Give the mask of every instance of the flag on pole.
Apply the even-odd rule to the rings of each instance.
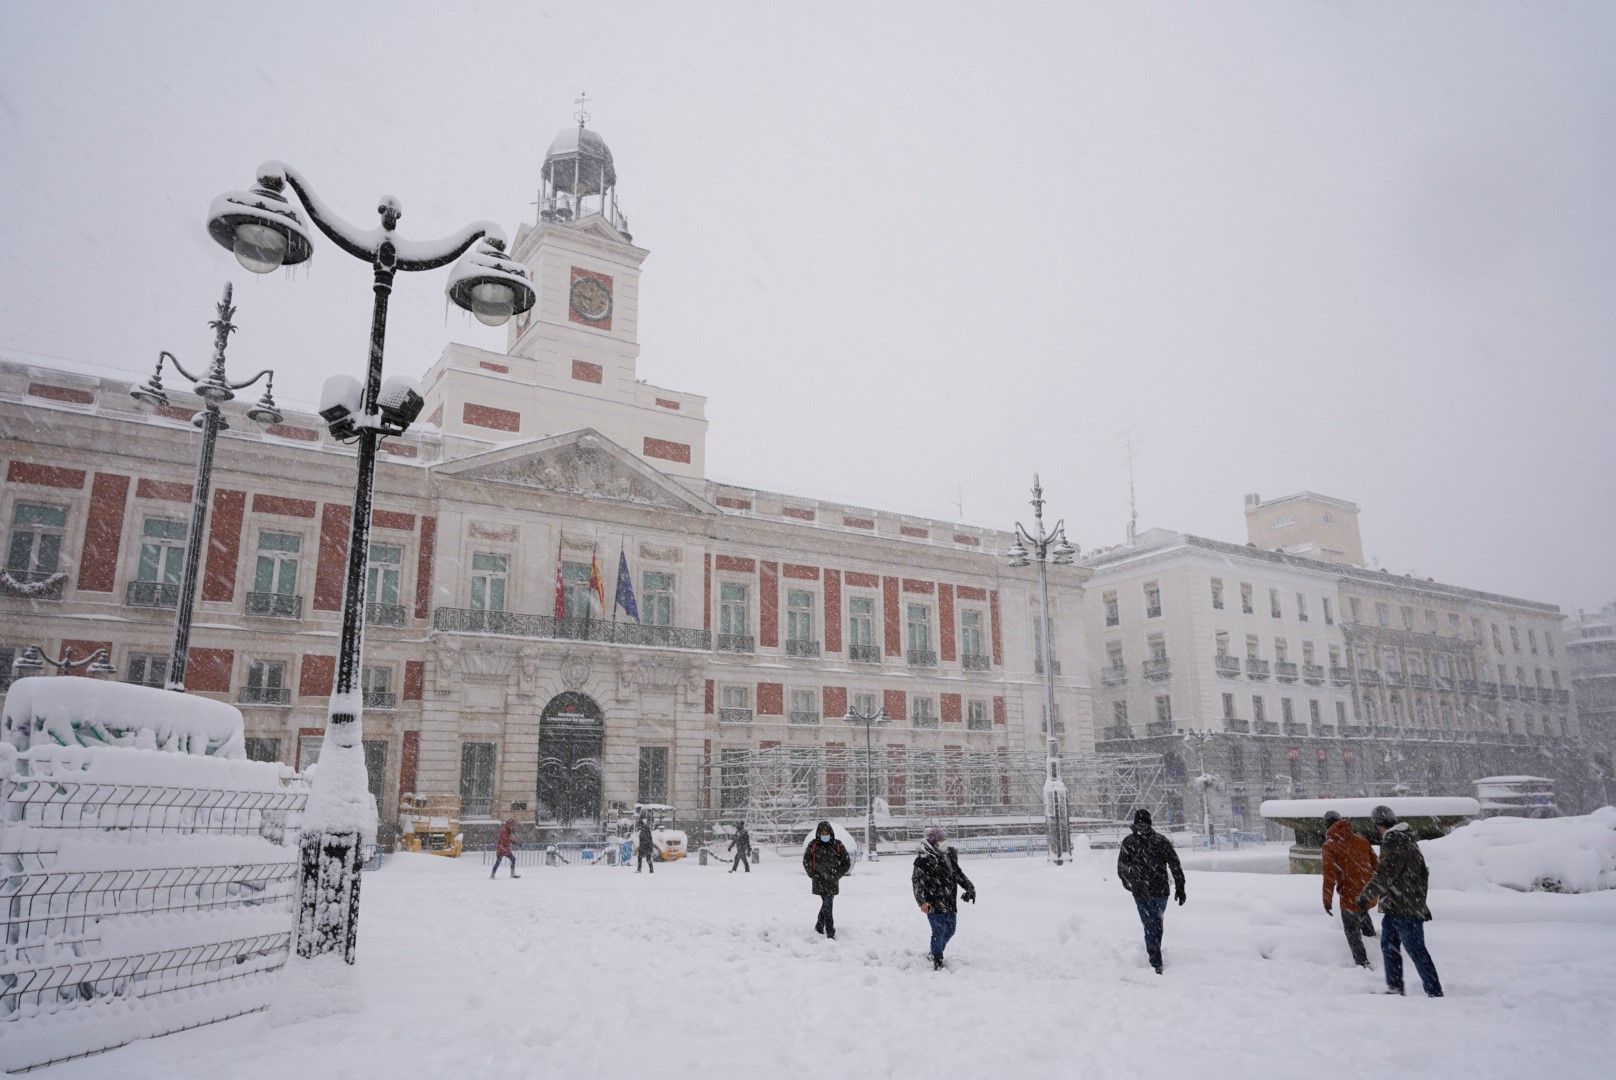
[[[565,618],[565,588],[563,576],[562,548],[564,541],[564,531],[558,541],[558,546],[555,575],[554,612],[555,619],[559,621]]]
[[[598,560],[598,545],[596,549],[592,549],[589,587],[598,604],[597,609],[603,616],[606,610],[603,578]]]
[[[620,554],[613,613],[614,619],[617,608],[621,608],[627,616],[638,622],[640,621],[631,576],[624,551],[620,547]]]

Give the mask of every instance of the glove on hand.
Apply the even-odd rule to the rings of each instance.
[[[974,903],[976,899],[976,895],[973,888],[962,893],[962,901],[970,903]]]
[[[1178,888],[1175,893],[1175,897],[1177,904],[1181,906],[1185,904],[1187,899],[1185,890],[1182,888]]]

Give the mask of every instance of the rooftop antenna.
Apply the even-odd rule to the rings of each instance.
[[[954,489],[956,508],[956,520],[963,522],[964,518],[963,507],[963,484],[955,484]]]
[[[581,129],[584,127],[590,118],[590,114],[586,111],[587,97],[587,92],[581,91],[579,96],[575,99],[575,103],[578,107],[578,111],[573,114]]]
[[[1133,437],[1136,427],[1124,432],[1122,436],[1128,473],[1130,514],[1126,532],[1128,545],[1133,545],[1137,538],[1137,509],[1134,466],[1137,456],[1137,452]]]

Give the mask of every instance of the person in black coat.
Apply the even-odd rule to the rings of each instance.
[[[643,816],[638,819],[637,826],[637,832],[636,873],[641,872],[641,862],[654,874],[655,864],[657,857],[651,827],[647,819]]]
[[[943,847],[946,835],[942,829],[934,827],[927,832],[925,841],[915,859],[912,875],[912,887],[917,904],[927,917],[931,927],[930,957],[936,970],[942,970],[944,949],[956,930],[959,899],[974,903],[976,895],[974,885],[959,866],[957,850],[951,846]]]
[[[1371,902],[1379,901],[1382,915],[1381,946],[1387,994],[1404,994],[1402,949],[1408,952],[1429,998],[1445,995],[1436,968],[1424,941],[1424,923],[1432,918],[1428,904],[1429,870],[1408,823],[1401,823],[1391,808],[1384,805],[1373,808],[1371,820],[1381,839],[1379,865],[1355,902],[1364,911]]]
[[[812,892],[821,897],[821,907],[815,927],[816,931],[831,939],[835,938],[833,903],[839,889],[839,880],[851,870],[851,858],[844,845],[837,839],[828,821],[822,821],[817,824],[813,839],[806,846],[803,857],[803,866],[812,883]]]
[[[1163,970],[1161,947],[1164,930],[1164,916],[1169,895],[1169,873],[1173,884],[1172,892],[1180,906],[1186,902],[1185,879],[1177,853],[1169,839],[1154,830],[1150,813],[1142,808],[1135,811],[1130,835],[1124,838],[1120,846],[1117,871],[1120,882],[1133,895],[1143,927],[1148,958],[1156,973],[1161,974]]]
[[[736,830],[728,850],[735,851],[735,857],[730,873],[734,873],[738,867],[744,866],[747,873],[750,873],[750,857],[752,849],[749,834],[743,821],[736,825]]]

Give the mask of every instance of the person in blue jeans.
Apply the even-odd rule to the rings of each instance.
[[[1117,871],[1120,883],[1133,895],[1143,928],[1148,960],[1157,974],[1162,974],[1164,965],[1161,948],[1164,931],[1164,916],[1169,896],[1169,873],[1173,884],[1172,893],[1180,906],[1186,902],[1185,877],[1176,851],[1168,838],[1154,830],[1149,810],[1141,808],[1135,811],[1130,833],[1120,844]]]
[[[1371,819],[1381,838],[1380,862],[1373,876],[1355,901],[1362,911],[1378,899],[1382,913],[1381,946],[1387,994],[1404,994],[1403,950],[1407,952],[1429,998],[1445,996],[1437,971],[1424,940],[1424,923],[1432,918],[1427,902],[1429,878],[1427,865],[1411,830],[1388,806],[1382,805],[1373,809]]]
[[[974,885],[959,866],[957,850],[951,846],[945,847],[946,835],[942,829],[934,827],[927,831],[925,841],[915,859],[912,875],[912,886],[915,899],[921,911],[927,916],[931,930],[929,959],[933,961],[934,971],[944,968],[944,950],[956,931],[959,900],[974,903],[976,894]]]

